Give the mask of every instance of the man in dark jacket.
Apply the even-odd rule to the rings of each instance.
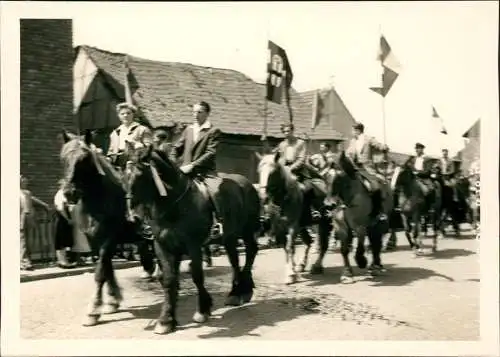
[[[218,196],[219,189],[222,179],[217,175],[216,168],[216,157],[221,131],[213,125],[208,119],[211,109],[210,105],[204,100],[193,106],[193,116],[195,120],[193,124],[187,127],[178,141],[173,147],[175,155],[181,158],[181,171],[190,176],[198,179],[206,184],[208,192],[215,209],[215,225],[218,231],[222,234],[222,215],[221,207]]]
[[[412,168],[414,173],[417,177],[421,188],[424,194],[427,195],[433,188],[433,184],[430,178],[431,168],[432,164],[432,160],[425,155],[424,152],[425,146],[420,143],[416,143],[415,147],[416,155],[410,158],[408,164]]]

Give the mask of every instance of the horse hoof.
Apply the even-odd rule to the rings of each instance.
[[[435,246],[432,247],[432,252],[435,253],[437,252],[437,247]]]
[[[204,268],[208,268],[213,266],[213,262],[211,260],[209,261],[204,261],[203,266]]]
[[[225,303],[226,306],[239,306],[240,304],[240,298],[237,296],[231,295],[226,298]]]
[[[139,275],[140,279],[150,279],[152,276],[153,275],[148,272],[144,271],[140,274],[140,277]]]
[[[350,284],[354,283],[354,281],[353,277],[345,276],[341,276],[341,280],[340,278],[342,284]]]
[[[119,309],[119,305],[117,304],[107,304],[103,306],[102,311],[103,314],[112,314],[116,313]]]
[[[253,296],[253,292],[249,292],[251,293],[242,294],[241,297],[241,302],[244,304],[250,302]]]
[[[310,273],[314,275],[319,275],[324,273],[324,269],[323,266],[319,265],[313,265],[311,268]]]
[[[176,328],[175,327],[175,326],[171,324],[167,324],[165,325],[157,322],[154,329],[154,333],[159,335],[168,334],[174,332]]]
[[[204,323],[208,320],[209,314],[207,313],[203,314],[197,311],[193,316],[193,321],[197,323]]]
[[[82,325],[87,327],[94,326],[98,324],[98,321],[100,317],[99,315],[87,315]]]
[[[296,283],[297,279],[297,276],[295,275],[290,275],[285,278],[285,283],[286,285],[290,285]]]
[[[297,273],[301,273],[305,271],[305,265],[303,264],[299,264],[295,269],[295,270]]]
[[[387,245],[389,246],[386,246],[384,250],[387,252],[394,251],[396,250],[396,246],[391,245]]]

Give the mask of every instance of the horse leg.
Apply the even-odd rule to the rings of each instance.
[[[108,282],[109,286],[109,292],[114,301],[110,302],[117,307],[121,299],[121,294],[114,275],[112,264],[112,259],[114,252],[112,241],[108,240],[103,243],[99,250],[99,259],[96,264],[95,273],[96,291],[89,306],[86,319],[83,324],[85,326],[93,326],[97,324],[101,314],[100,310],[103,304],[103,288],[105,283]],[[93,239],[98,239],[104,235],[103,231],[98,231]]]
[[[301,238],[305,245],[305,249],[302,258],[300,262],[297,266],[295,271],[300,273],[304,272],[308,262],[308,257],[309,253],[313,240],[306,227],[302,227],[300,233]]]
[[[438,240],[443,239],[444,235],[443,236],[442,229],[443,225],[445,216],[442,214],[443,210],[439,207],[435,207],[434,211],[435,211],[433,218],[433,231],[434,229],[433,239],[432,252],[436,252],[437,250]]]
[[[194,247],[190,250],[191,264],[191,271],[192,279],[198,291],[198,309],[193,316],[193,321],[197,323],[202,323],[206,322],[211,314],[211,309],[213,305],[212,299],[210,295],[206,289],[204,285],[204,276],[202,260],[202,249],[199,245],[198,247]],[[233,242],[234,245],[236,249],[236,242]]]
[[[286,235],[285,250],[286,258],[285,279],[284,283],[288,285],[297,282],[297,275],[295,272],[295,241],[298,231],[297,227],[292,226],[288,228],[288,231]]]
[[[412,240],[411,235],[411,222],[409,217],[408,214],[402,214],[401,216],[404,230],[405,236],[409,242],[410,248],[414,249],[415,247],[415,242]]]
[[[240,306],[240,290],[239,292],[240,284],[240,274],[239,257],[236,244],[237,244],[237,239],[233,236],[227,236],[224,240],[224,246],[233,271],[232,282],[232,287],[225,301],[225,306]]]
[[[397,247],[397,239],[395,225],[396,227],[396,213],[397,212],[393,211],[390,215],[389,222],[389,226],[390,234],[389,238],[385,247],[385,251],[394,251]]]
[[[204,262],[205,262],[207,267],[212,267],[213,265],[212,256],[210,248],[210,246],[207,242],[207,244],[203,245],[204,258]]]
[[[369,273],[373,276],[378,275],[379,272],[383,272],[384,270],[381,260],[382,243],[383,235],[379,228],[377,224],[375,226],[371,227],[368,233],[368,236],[370,243],[372,254],[372,263],[369,268]]]
[[[351,229],[349,227],[345,227],[345,229],[340,229],[336,232],[339,237],[341,242],[341,249],[340,249],[343,260],[344,266],[340,280],[342,284],[349,284],[354,282],[352,266],[350,264],[349,254],[351,249],[352,242],[353,236]],[[358,236],[358,243],[360,238]]]
[[[103,303],[103,295],[102,293],[105,282],[105,275],[104,275],[102,259],[99,259],[96,264],[95,273],[94,277],[96,285],[96,289],[94,294],[89,305],[85,321],[83,322],[83,326],[93,326],[97,324],[99,319],[101,315],[100,309]]]
[[[252,269],[256,256],[258,252],[258,245],[255,233],[249,233],[243,235],[243,239],[245,247],[245,264],[241,272],[240,283],[240,289],[241,302],[244,304],[250,302],[253,296],[253,290],[255,286],[252,275]]]
[[[154,244],[157,257],[161,266],[161,284],[163,288],[165,297],[160,314],[157,320],[154,331],[155,334],[165,334],[174,332],[177,328],[176,311],[179,286],[179,277],[180,255],[168,251],[162,246],[162,242],[156,240]]]
[[[415,243],[415,255],[420,255],[423,251],[423,243],[422,238],[420,235],[420,227],[421,215],[420,210],[418,207],[413,214],[412,216],[413,226],[413,232],[412,236],[413,240]]]
[[[368,263],[367,259],[365,256],[365,243],[366,233],[367,235],[366,229],[362,228],[356,230],[357,243],[357,247],[355,255],[355,260],[357,265],[360,269],[364,269],[367,267]]]
[[[138,242],[137,247],[138,245],[138,253],[140,257],[140,262],[142,267],[144,271],[141,275],[141,278],[151,278],[156,269],[156,265],[154,260],[154,256],[150,250],[150,241],[143,239],[143,241]]]
[[[324,270],[322,263],[329,246],[329,240],[331,231],[333,230],[328,217],[321,217],[320,221],[318,225],[318,233],[319,253],[317,256],[316,260],[313,264],[310,271],[311,274],[323,274]]]

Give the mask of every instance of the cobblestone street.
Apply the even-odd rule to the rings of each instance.
[[[144,339],[206,339],[235,337],[244,339],[293,340],[299,339],[334,340],[364,339],[369,340],[475,340],[479,338],[479,269],[477,250],[478,242],[471,235],[458,238],[443,238],[437,254],[415,258],[400,235],[398,251],[383,254],[383,261],[388,271],[381,277],[369,278],[356,269],[356,282],[350,285],[340,285],[341,259],[340,253],[329,253],[325,259],[325,275],[313,276],[304,273],[297,284],[289,286],[282,285],[284,254],[279,248],[259,252],[254,271],[256,286],[254,298],[250,304],[235,308],[223,307],[223,300],[229,290],[231,271],[226,257],[214,258],[214,267],[206,269],[206,285],[214,300],[213,316],[206,325],[198,326],[190,321],[196,306],[196,290],[187,273],[182,273],[178,315],[180,327],[175,334],[164,336],[153,335],[153,323],[159,314],[163,293],[158,282],[141,280],[139,267],[116,271],[125,299],[121,311],[112,315],[103,315],[101,323],[94,327],[83,327],[81,323],[93,289],[93,275],[89,274],[21,283],[21,337],[31,339],[79,339],[83,338]],[[183,262],[182,269],[186,270],[188,262]]]

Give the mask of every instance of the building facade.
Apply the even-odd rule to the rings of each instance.
[[[58,138],[62,128],[71,130],[75,129],[72,113],[73,91],[73,78],[72,73],[73,63],[72,28],[72,20],[60,19],[20,19],[20,41],[21,45],[20,58],[20,166],[21,174],[28,178],[30,188],[34,195],[49,203],[56,191],[58,178],[61,178],[61,168],[59,164],[59,155],[61,144]]]

